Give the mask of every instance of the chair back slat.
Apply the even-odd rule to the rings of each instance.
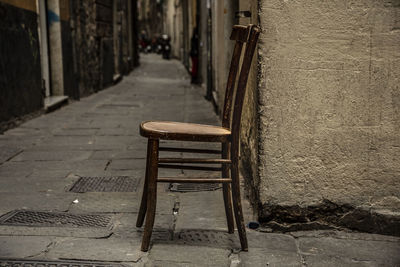
[[[231,130],[234,135],[234,131],[239,132],[242,109],[248,77],[252,60],[258,39],[260,30],[257,26],[253,25],[246,26],[236,25],[232,28],[231,40],[237,40],[233,52],[226,90],[222,121],[222,126]],[[246,43],[244,56],[240,67],[240,59],[244,43]],[[237,82],[237,75],[240,68],[239,78]],[[236,89],[236,97],[235,94],[235,87]],[[231,104],[235,101],[234,105]],[[232,110],[232,105],[233,107],[233,113]]]
[[[230,129],[231,122],[232,106],[234,91],[236,79],[239,67],[240,57],[242,52],[243,42],[239,41],[237,41],[234,48],[228,77],[225,95],[224,107],[222,117],[222,126],[226,128]],[[232,36],[234,32],[234,30],[233,29]]]
[[[260,32],[260,30],[257,26],[253,25],[249,25],[249,35],[248,40],[246,43],[246,47],[244,55],[236,91],[235,102],[233,109],[233,113],[231,129],[232,135],[232,142],[238,142],[239,140],[240,125],[241,121],[242,110],[246,89],[247,82],[251,66],[251,64],[255,50]]]
[[[234,40],[239,42],[244,43],[247,41],[248,35],[249,33],[248,28],[247,26],[239,25],[234,25],[232,31],[230,38],[230,40]]]

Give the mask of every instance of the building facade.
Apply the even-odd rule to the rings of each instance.
[[[1,108],[0,127],[4,129],[22,116],[45,109],[48,109],[68,99],[78,99],[98,91],[110,85],[122,75],[126,74],[138,64],[137,39],[136,29],[137,25],[137,5],[135,0],[120,0],[116,1],[106,0],[73,1],[65,0],[39,0],[35,1],[25,0],[18,1],[10,0],[0,0],[0,8],[2,15],[0,21],[0,56],[1,60],[0,81],[1,94],[0,103]]]

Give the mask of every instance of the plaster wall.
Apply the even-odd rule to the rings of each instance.
[[[259,47],[260,66],[261,74],[259,82],[260,102],[259,112],[260,128],[259,173],[260,177],[259,200],[264,209],[260,211],[261,217],[272,219],[267,207],[272,205],[305,207],[322,204],[327,201],[398,216],[400,212],[400,24],[400,1],[383,1],[363,0],[358,1],[336,0],[328,1],[260,0],[260,23],[263,30]]]

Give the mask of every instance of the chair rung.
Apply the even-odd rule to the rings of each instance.
[[[192,153],[197,153],[214,154],[221,154],[221,152],[220,150],[204,149],[186,148],[182,148],[166,147],[159,147],[159,151],[179,152]]]
[[[166,177],[162,177],[164,178],[159,178],[158,177],[157,182],[161,182],[180,183],[229,183],[233,181],[229,178],[184,178]]]
[[[195,163],[214,164],[230,164],[231,162],[231,160],[227,159],[222,159],[202,158],[160,158],[158,161],[158,162],[163,163]]]
[[[223,169],[219,167],[197,166],[183,165],[160,164],[158,164],[158,168],[162,168],[177,169],[197,170],[208,171],[220,171]]]

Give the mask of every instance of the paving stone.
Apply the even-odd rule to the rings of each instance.
[[[141,193],[137,193],[109,192],[105,193],[93,192],[88,193],[80,194],[77,193],[73,194],[79,203],[71,205],[70,212],[76,212],[74,213],[85,212],[98,212],[100,211],[105,213],[110,212],[108,213],[120,212],[118,213],[127,212],[133,212],[137,213],[139,209],[140,205]],[[161,215],[164,214],[171,215],[174,204],[174,197],[164,194],[159,194],[157,201],[157,208],[156,213]]]
[[[239,252],[239,258],[240,262],[239,266],[248,267],[257,267],[272,266],[270,267],[277,266],[299,266],[299,267],[303,266],[301,258],[296,252],[291,252],[275,250],[270,250],[263,248],[252,248],[250,247],[248,252]],[[312,266],[318,266],[316,265],[309,265]],[[319,266],[324,266],[323,264]]]
[[[91,155],[93,151],[56,151],[53,150],[49,151],[25,151],[19,154],[12,159],[12,161],[80,161],[88,159]]]
[[[378,241],[353,240],[345,239],[339,239],[331,237],[301,237],[299,240],[299,244],[300,252],[305,256],[306,260],[315,261],[322,258],[329,263],[329,259],[334,259],[339,256],[343,260],[350,262],[352,261],[356,263],[365,261],[366,262],[375,262],[379,265],[390,266],[395,266],[400,264],[400,242]]]
[[[159,261],[169,263],[184,264],[180,266],[229,266],[230,264],[229,256],[230,252],[228,249],[201,247],[180,245],[164,244],[154,244],[150,251],[149,255],[149,259],[153,261]]]
[[[399,266],[397,265],[388,265],[387,263],[383,263],[379,261],[371,260],[360,260],[356,259],[344,258],[340,255],[333,256],[319,255],[307,256],[309,255],[303,255],[304,261],[307,265],[308,266],[321,266],[328,267],[347,266],[351,267],[380,266]]]
[[[133,135],[136,136],[137,134],[136,132],[132,133],[133,132],[128,131],[124,128],[105,128],[97,131],[96,135],[101,136],[129,136]],[[95,115],[98,116],[98,114]]]
[[[144,159],[113,159],[110,164],[109,164],[107,169],[114,170],[136,170],[145,169],[146,167],[146,160]]]
[[[28,177],[29,179],[34,180],[38,179],[38,180],[50,178],[56,180],[61,180],[67,177],[72,171],[73,170],[55,170],[41,169],[39,170],[33,170],[31,174]]]
[[[226,218],[223,200],[222,191],[216,191],[214,192],[179,193],[177,195],[179,199],[179,211],[177,219],[176,228],[177,230],[184,229],[203,229],[226,230],[227,228]]]
[[[47,151],[51,150],[58,151],[77,151],[81,150],[88,151],[96,151],[109,150],[113,150],[117,149],[114,146],[105,144],[104,145],[94,144],[77,145],[72,143],[71,145],[63,144],[50,145],[48,144],[44,143],[30,148],[30,151]]]
[[[71,203],[74,199],[73,195],[66,193],[33,193],[35,192],[25,193],[3,192],[0,195],[0,214],[2,215],[13,210],[22,209],[36,210],[45,211],[67,211]]]
[[[113,236],[117,238],[123,238],[128,239],[135,238],[141,241],[143,233],[144,226],[140,228],[136,227],[137,213],[124,213],[118,221],[115,222],[115,226],[113,230]],[[152,235],[152,240],[159,238],[163,239],[171,239],[173,235],[174,221],[174,217],[172,214],[168,215],[169,214],[164,214],[159,216],[156,216],[153,231],[154,235]]]
[[[44,192],[64,192],[73,185],[73,181],[69,180],[56,179],[42,178],[31,179],[27,178],[2,178],[0,181],[0,193],[6,192],[21,193]]]
[[[297,252],[297,247],[295,242],[295,238],[289,235],[284,234],[270,233],[263,233],[248,229],[247,234],[249,243],[249,247],[254,248],[262,248],[270,250],[282,251],[289,252]]]
[[[89,129],[58,129],[54,131],[53,130],[53,135],[56,136],[93,136],[100,130],[91,128]]]
[[[136,159],[145,159],[146,157],[146,153],[142,151],[140,152],[134,150],[124,151],[118,150],[114,150],[116,151],[94,151],[90,158],[93,159],[131,159],[129,160]]]
[[[305,237],[330,237],[340,239],[358,240],[373,241],[383,241],[396,242],[400,243],[400,237],[384,235],[365,233],[334,230],[311,230],[309,231],[303,231],[291,232],[290,235],[296,238]]]
[[[24,258],[36,256],[41,256],[44,251],[50,246],[51,246],[54,239],[49,237],[29,236],[0,236],[0,258]]]
[[[75,238],[69,238],[58,242],[50,251],[46,253],[46,258],[51,259],[64,259],[85,260],[108,261],[119,261],[137,262],[144,253],[140,251],[140,242],[137,240],[130,240],[114,238],[93,239]]]
[[[95,139],[94,136],[55,136],[45,141],[45,144],[50,146],[53,145],[68,145],[72,144],[77,145],[89,145],[94,144]]]
[[[108,160],[85,160],[81,161],[74,161],[76,162],[68,161],[33,161],[21,162],[15,161],[11,162],[7,162],[0,166],[0,173],[2,171],[9,172],[25,170],[32,172],[34,171],[47,170],[59,171],[62,170],[69,170],[69,171],[73,170],[78,171],[83,169],[88,170],[104,170],[108,163]]]
[[[17,155],[22,152],[22,149],[18,147],[12,146],[8,146],[0,145],[0,164],[8,160],[9,160]]]

